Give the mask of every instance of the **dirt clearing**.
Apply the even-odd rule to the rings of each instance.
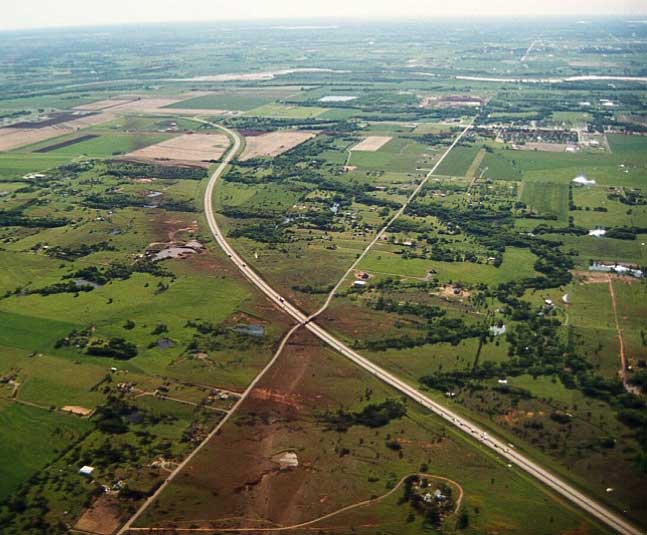
[[[151,146],[146,147],[130,153],[125,158],[148,161],[160,164],[168,163],[169,164],[186,163],[206,168],[212,161],[220,158],[230,144],[227,136],[220,134],[184,134]]]
[[[96,500],[83,514],[79,519],[74,527],[79,530],[102,535],[110,535],[119,527],[122,521],[122,515],[119,508],[119,502],[116,497],[109,495],[103,495]]]
[[[369,136],[364,139],[358,144],[351,148],[352,151],[361,151],[374,152],[378,150],[382,147],[393,138],[389,136]]]
[[[274,157],[284,153],[304,142],[316,136],[315,132],[289,131],[278,131],[246,138],[246,146],[240,160],[244,161],[259,157]]]
[[[93,412],[92,409],[80,406],[72,406],[66,405],[61,408],[62,411],[84,417],[89,415]]]

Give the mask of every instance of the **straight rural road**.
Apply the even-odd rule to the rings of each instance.
[[[483,430],[468,420],[428,397],[396,376],[376,365],[347,346],[315,322],[314,317],[327,306],[336,290],[347,275],[342,278],[328,297],[324,307],[309,317],[284,298],[247,264],[224,237],[217,223],[213,207],[213,192],[218,180],[241,148],[241,139],[237,133],[223,126],[205,121],[200,122],[219,128],[234,140],[232,147],[211,176],[204,197],[204,208],[207,221],[215,240],[244,276],[281,309],[291,316],[297,323],[287,334],[273,358],[249,386],[236,404],[225,418],[202,444],[183,461],[152,497],[148,499],[131,519],[119,530],[119,535],[126,533],[132,524],[175,476],[222,426],[228,418],[238,407],[276,359],[292,333],[303,326],[333,348],[367,371],[442,418],[501,456],[592,515],[604,524],[624,535],[641,535],[640,531],[620,516],[578,490],[496,438],[490,436]],[[471,127],[471,122],[459,135],[441,157],[432,170],[396,214],[401,214],[440,163],[449,153],[460,139]],[[385,227],[369,244],[362,255],[348,270],[348,274],[384,232]],[[394,222],[392,217],[387,226]]]

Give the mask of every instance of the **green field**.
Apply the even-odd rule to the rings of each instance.
[[[541,214],[552,215],[557,217],[559,221],[566,221],[569,215],[568,206],[568,186],[564,184],[556,184],[548,182],[528,182],[523,184],[522,191],[521,200],[527,204],[531,209]]]
[[[457,176],[465,176],[473,161],[481,148],[477,146],[474,145],[466,147],[462,146],[455,147],[436,170],[436,175]]]
[[[3,462],[0,468],[0,499],[6,498],[32,475],[63,453],[80,438],[82,434],[92,428],[90,423],[75,416],[65,415],[7,401],[0,400],[0,424],[2,428],[2,443],[0,447],[1,458],[12,462]],[[73,466],[68,468],[74,471],[78,468]]]
[[[328,109],[320,107],[311,107],[293,106],[278,104],[265,104],[246,111],[246,115],[273,118],[301,119],[305,119],[317,117],[325,113]]]
[[[171,136],[163,134],[150,134],[146,135],[134,134],[111,134],[104,135],[76,143],[71,144],[65,147],[57,148],[44,154],[49,154],[65,156],[107,157],[124,154],[141,148],[161,142],[170,138]],[[50,141],[26,148],[22,149],[33,151],[51,146],[60,142],[74,139],[74,136],[69,138],[57,138],[54,142]]]
[[[266,92],[258,91],[239,91],[228,93],[217,93],[199,96],[167,106],[167,108],[194,109],[208,109],[241,110],[246,111],[266,105],[272,102],[275,98],[290,95],[291,89],[281,91],[270,91]]]
[[[566,184],[577,176],[582,174],[596,180],[598,184],[635,186],[641,184],[645,166],[642,155],[647,147],[647,141],[641,136],[609,135],[609,141],[613,154],[590,153],[583,150],[577,153],[557,153],[503,149],[496,149],[485,156],[482,166],[487,167],[486,177],[529,181],[552,182]]]

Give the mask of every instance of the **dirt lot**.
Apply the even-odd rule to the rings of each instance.
[[[116,497],[108,495],[101,495],[83,514],[76,523],[75,528],[90,533],[94,533],[102,535],[110,535],[119,527],[122,521],[122,516],[119,510],[118,501]]]
[[[71,413],[80,416],[87,416],[91,414],[92,410],[88,408],[80,406],[63,406],[61,409],[62,411]]]
[[[277,131],[261,135],[246,138],[246,146],[240,160],[243,161],[258,157],[275,157],[314,137],[316,134],[312,132],[290,131]]]
[[[218,160],[229,146],[229,139],[223,134],[184,134],[151,146],[146,147],[130,153],[125,157],[141,161],[149,161],[160,164],[169,163],[187,163],[207,168],[211,160]]]
[[[363,151],[374,152],[378,150],[392,139],[392,137],[386,136],[369,136],[364,139],[358,144],[351,148],[352,151]]]

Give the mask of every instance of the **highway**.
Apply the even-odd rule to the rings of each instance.
[[[505,459],[510,463],[523,470],[592,515],[605,525],[625,535],[638,535],[642,533],[619,515],[605,507],[518,452],[513,447],[490,435],[473,423],[430,398],[389,372],[376,365],[350,348],[315,322],[314,318],[325,308],[332,298],[335,290],[330,294],[325,305],[313,315],[309,316],[290,303],[275,290],[241,258],[224,237],[216,220],[213,208],[213,192],[218,180],[222,175],[230,162],[239,152],[242,143],[238,134],[220,125],[202,121],[227,133],[234,141],[233,146],[210,178],[204,197],[204,210],[211,231],[216,241],[245,277],[266,295],[269,299],[293,318],[297,324],[303,326],[327,344],[368,372],[439,416],[449,423],[467,434]],[[470,128],[471,124],[461,132],[427,176],[387,225],[391,224],[420,190],[442,160]],[[364,255],[385,231],[385,226],[364,251]],[[336,290],[346,277],[363,256],[363,254],[351,267],[335,288]]]

